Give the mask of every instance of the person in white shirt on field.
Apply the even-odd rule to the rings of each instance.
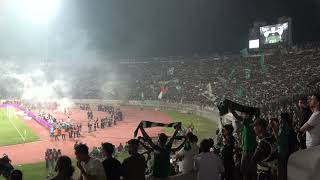
[[[180,169],[180,172],[184,173],[188,173],[193,171],[194,169],[194,162],[195,156],[199,154],[199,148],[197,144],[197,138],[193,133],[189,132],[186,136],[187,140],[183,148],[176,154],[176,158],[178,159],[182,159],[182,160],[179,165]]]
[[[221,176],[221,175],[224,171],[224,167],[222,161],[219,156],[211,152],[210,151],[210,143],[208,139],[204,139],[201,143],[200,145],[200,149],[201,153],[195,157],[195,168],[198,172],[197,173],[197,180],[219,180]]]
[[[305,133],[306,133],[306,144],[307,148],[309,148],[320,145],[320,94],[316,94],[312,96],[309,103],[309,107],[310,107],[313,113],[312,114],[308,121],[300,128],[300,132]]]
[[[75,146],[75,154],[78,161],[77,164],[78,169],[79,167],[80,172],[80,176],[79,180],[106,180],[105,172],[103,167],[102,162],[101,162],[98,160],[89,156],[89,154],[88,147],[84,144],[79,144]]]

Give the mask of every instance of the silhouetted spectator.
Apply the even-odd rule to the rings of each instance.
[[[130,139],[132,140],[128,141],[128,151],[130,155],[131,156],[127,158],[123,161],[122,166],[122,170],[123,180],[145,180],[145,171],[147,167],[146,162],[144,156],[139,154],[138,151],[139,145],[139,141],[135,139]]]
[[[102,163],[98,160],[90,157],[89,154],[88,147],[84,144],[78,144],[75,148],[75,154],[78,161],[77,164],[78,169],[79,167],[80,173],[80,180],[105,180],[106,178],[104,170]]]
[[[141,142],[140,142],[147,150],[152,151],[154,156],[154,160],[152,170],[152,176],[156,178],[163,179],[167,178],[169,176],[171,167],[170,160],[170,155],[172,151],[172,144],[177,135],[178,131],[182,128],[180,127],[176,127],[176,129],[170,140],[168,142],[168,138],[166,134],[162,133],[159,134],[158,140],[157,144],[154,143],[150,137],[145,131],[141,124],[139,127],[142,133],[144,141],[148,143],[150,145],[146,145]]]
[[[55,170],[57,173],[57,175],[56,176],[51,179],[53,180],[73,180],[72,175],[73,177],[74,170],[71,159],[67,156],[60,156],[57,161],[56,165]]]
[[[267,130],[268,124],[267,120],[261,119],[256,119],[254,123],[254,130],[256,134],[258,139],[259,139],[258,144],[252,157],[252,161],[256,164],[257,164],[258,179],[272,179],[276,177],[277,177],[277,159],[278,155],[277,150],[277,145],[276,140],[273,135],[269,134]]]
[[[123,147],[122,143],[120,143],[117,149],[118,152],[122,152],[124,147]]]
[[[23,175],[22,171],[18,170],[13,170],[10,175],[10,180],[23,180]]]
[[[257,142],[256,141],[256,137],[255,133],[251,124],[253,123],[253,115],[251,115],[247,113],[241,112],[241,116],[236,113],[234,109],[230,108],[231,112],[236,119],[237,121],[241,121],[242,123],[242,128],[241,133],[242,135],[241,140],[242,144],[241,146],[242,150],[241,169],[243,176],[244,180],[256,180],[256,165],[252,163],[251,159],[253,154],[254,153]]]
[[[309,107],[307,102],[307,98],[301,98],[299,101],[298,105],[300,109],[299,117],[298,122],[296,126],[297,129],[299,130],[309,119],[312,114],[312,112]],[[302,149],[306,149],[306,136],[304,132],[303,134],[299,134],[300,148]]]
[[[121,172],[121,164],[118,160],[113,157],[114,150],[114,146],[110,143],[103,143],[102,146],[102,153],[103,155],[106,159],[102,162],[105,172],[107,179],[108,180],[120,180]]]
[[[13,167],[11,164],[11,160],[9,158],[5,153],[4,155],[1,159],[0,157],[0,176],[2,175],[4,178],[9,179],[11,173],[14,168]]]
[[[234,166],[235,166],[233,157],[233,153],[235,144],[235,139],[233,136],[234,127],[230,124],[227,125],[224,125],[223,130],[223,143],[224,145],[221,153],[222,155],[223,162],[225,171],[224,175],[224,179],[227,180],[232,180],[234,176],[233,177],[234,170]]]

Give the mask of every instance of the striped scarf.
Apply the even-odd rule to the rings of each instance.
[[[159,127],[175,127],[179,125],[180,126],[181,126],[181,122],[177,122],[168,124],[161,123],[149,121],[141,121],[139,125],[134,132],[134,137],[138,137],[137,136],[139,130],[139,126],[142,126],[144,128]]]

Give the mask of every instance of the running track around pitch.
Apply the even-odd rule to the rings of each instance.
[[[23,120],[27,126],[33,130],[40,138],[40,140],[35,142],[0,147],[0,154],[7,153],[11,159],[14,165],[21,164],[34,163],[44,161],[44,154],[47,148],[52,148],[61,149],[63,155],[67,155],[74,158],[74,143],[77,141],[85,143],[89,146],[90,150],[95,146],[100,146],[102,142],[110,142],[117,146],[121,143],[123,144],[133,137],[133,133],[140,121],[145,120],[167,123],[172,122],[171,118],[162,112],[151,110],[142,110],[134,108],[120,107],[124,115],[124,120],[111,127],[108,127],[104,129],[99,129],[95,132],[89,134],[87,127],[87,116],[86,112],[75,108],[70,116],[76,123],[82,123],[83,128],[83,132],[80,138],[70,139],[66,136],[66,141],[62,141],[60,136],[60,141],[55,141],[49,137],[49,131],[34,120]],[[154,136],[163,131],[162,128],[151,128],[146,131]],[[62,113],[56,112],[51,112],[58,120],[62,119],[66,120],[67,116]],[[108,113],[102,112],[94,111],[94,118],[104,118]]]

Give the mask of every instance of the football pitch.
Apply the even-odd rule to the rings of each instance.
[[[1,108],[0,111],[0,146],[4,146],[18,144],[26,143],[36,141],[40,138],[17,116],[14,109],[10,108]]]

